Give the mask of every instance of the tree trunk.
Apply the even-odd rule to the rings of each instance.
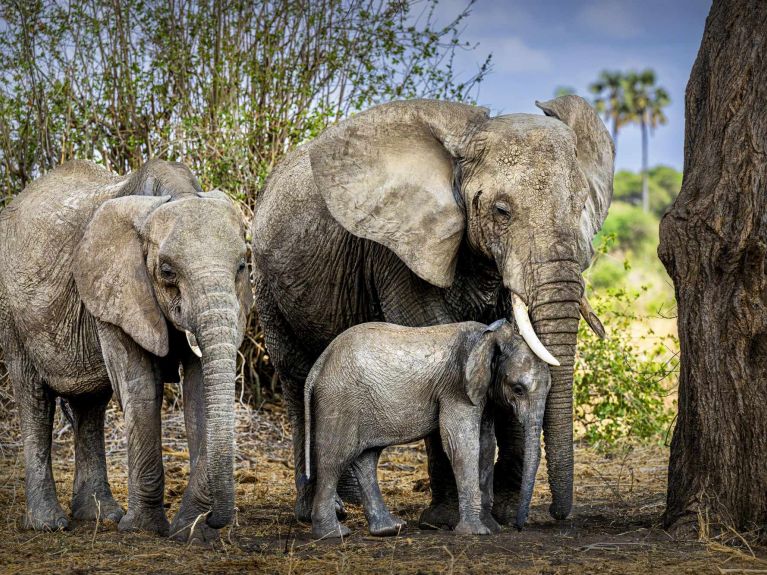
[[[648,132],[647,111],[643,112],[640,124],[641,128],[642,142],[642,202],[643,210],[645,213],[649,212],[649,194],[648,171],[648,139],[649,137]]]
[[[767,277],[767,92],[767,2],[748,0],[715,0],[708,17],[701,47],[687,87],[684,181],[680,195],[662,221],[659,254],[675,284],[681,354],[678,418],[671,445],[667,503],[664,522],[668,527],[691,513],[702,512],[721,524],[744,530],[767,524]]]

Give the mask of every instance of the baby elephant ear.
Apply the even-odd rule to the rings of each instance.
[[[464,377],[466,393],[474,406],[479,405],[486,395],[493,376],[492,371],[493,360],[498,348],[498,340],[500,335],[505,334],[507,329],[511,331],[513,336],[513,330],[506,320],[498,320],[489,326],[479,339],[470,353],[466,364]]]
[[[159,206],[169,200],[170,196],[153,197],[139,196],[127,196],[106,201],[95,213],[75,251],[73,266],[73,273],[78,292],[87,310],[97,319],[118,326],[144,349],[158,356],[165,356],[168,352],[168,332],[165,318],[157,302],[147,269],[139,232],[149,214]]]
[[[459,103],[424,100],[412,100],[381,105],[361,113],[327,130],[310,145],[309,152],[314,180],[331,214],[341,226],[354,235],[380,243],[391,250],[418,276],[436,286],[447,287],[452,284],[458,249],[463,237],[465,216],[454,195],[453,184],[455,163],[466,135],[487,117],[486,109]]]

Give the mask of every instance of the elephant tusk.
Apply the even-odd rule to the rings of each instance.
[[[188,344],[192,351],[198,358],[202,358],[202,352],[200,348],[197,343],[196,337],[190,331],[186,330],[185,332]]]
[[[520,333],[522,337],[536,356],[548,364],[555,366],[560,366],[560,362],[548,351],[539,339],[534,330],[528,314],[527,307],[518,294],[512,292],[511,297],[513,315]]]
[[[580,313],[589,326],[600,339],[604,339],[606,336],[606,332],[604,327],[592,308],[585,295],[581,297],[579,304]]]

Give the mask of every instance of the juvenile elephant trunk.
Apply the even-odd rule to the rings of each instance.
[[[529,513],[529,509],[535,483],[536,476],[540,461],[540,443],[541,427],[540,418],[535,422],[530,422],[524,425],[524,454],[521,485],[520,486],[520,499],[515,523],[516,529],[521,530],[525,524]]]
[[[531,306],[531,315],[534,328],[542,343],[560,362],[561,366],[550,366],[551,386],[546,405],[543,426],[549,482],[552,494],[552,501],[549,511],[555,519],[565,519],[572,509],[573,477],[573,447],[572,396],[574,358],[576,349],[579,314],[579,302],[582,292],[579,269],[574,262],[554,262],[541,267],[538,271],[538,288]]]
[[[209,490],[212,501],[211,511],[206,523],[212,528],[221,528],[230,523],[234,512],[234,406],[237,342],[237,301],[232,294],[224,292],[206,294],[206,308],[198,316],[197,338],[201,347],[206,429],[206,458]]]

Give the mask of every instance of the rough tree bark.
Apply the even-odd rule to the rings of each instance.
[[[687,88],[684,180],[681,193],[661,223],[659,255],[675,284],[681,352],[678,419],[671,446],[665,525],[669,526],[700,510],[717,522],[744,530],[767,524],[767,27],[767,0],[715,0],[708,17],[702,42]]]

